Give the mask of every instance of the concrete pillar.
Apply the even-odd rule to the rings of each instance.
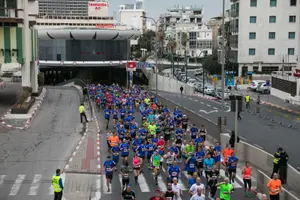
[[[32,93],[37,93],[38,91],[38,70],[37,63],[36,61],[32,61],[31,63],[30,61],[30,76],[32,91]]]
[[[18,0],[18,7],[22,5],[23,13],[23,25],[22,30],[23,54],[22,74],[22,86],[25,87],[31,87],[31,83],[30,78],[31,78],[30,71],[31,49],[31,38],[29,26],[28,6],[28,0]]]
[[[295,33],[298,35],[298,57],[297,57],[298,59],[297,64],[297,68],[299,68],[300,70],[300,24],[298,21],[297,25],[298,23],[298,32]],[[300,0],[298,0],[297,4],[298,10],[298,19],[300,15],[300,7],[299,3],[300,5]]]

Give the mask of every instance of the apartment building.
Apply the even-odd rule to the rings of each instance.
[[[230,42],[231,48],[230,57],[232,62],[238,63],[239,69],[239,76],[246,74],[248,72],[257,72],[270,73],[274,71],[282,70],[283,65],[285,70],[290,70],[294,67],[296,67],[298,57],[299,47],[298,43],[299,33],[298,29],[300,18],[299,12],[297,8],[300,6],[300,0],[287,0],[283,1],[279,0],[231,0],[231,20],[230,24],[231,32],[231,37]]]

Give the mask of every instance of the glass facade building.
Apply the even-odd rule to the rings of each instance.
[[[63,61],[112,61],[127,60],[127,55],[129,55],[129,50],[127,47],[128,41],[124,40],[60,40],[57,39],[53,40],[39,40],[39,48],[40,60]]]

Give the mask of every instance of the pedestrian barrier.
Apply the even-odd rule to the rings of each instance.
[[[271,175],[273,168],[273,155],[270,154],[261,149],[243,141],[240,141],[237,146],[237,150],[235,152],[240,161],[248,161],[258,168],[270,173],[269,175]],[[298,194],[300,191],[300,172],[299,172],[294,168],[290,165],[288,165],[287,174],[287,181],[288,187],[297,192]],[[222,147],[225,147],[228,143],[230,136],[228,133],[225,133],[221,134],[221,143]],[[257,178],[258,182],[260,182],[262,178],[262,177]],[[265,192],[263,187],[261,185],[261,187],[257,189],[263,189],[262,193],[263,192]],[[292,196],[291,199],[293,199]],[[267,181],[263,182],[264,183]]]
[[[249,109],[245,110],[249,113],[253,115],[255,115],[265,120],[281,125],[286,127],[293,128],[300,130],[300,115],[298,115],[298,114],[286,111],[282,111],[278,109],[270,108],[269,108],[264,105],[259,105],[255,104],[255,105],[252,104]]]

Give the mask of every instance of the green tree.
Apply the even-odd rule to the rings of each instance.
[[[168,40],[167,47],[168,51],[172,53],[174,53],[174,49],[176,48],[177,44],[175,39],[173,38],[169,38]]]
[[[221,66],[218,62],[218,56],[215,54],[207,56],[202,59],[202,65],[205,71],[212,75],[217,74],[221,74]]]
[[[137,50],[140,50],[141,48],[148,49],[146,50],[150,52],[154,49],[153,45],[155,38],[156,33],[155,32],[151,30],[147,30],[146,32],[139,37],[138,42],[138,46]]]
[[[183,47],[185,51],[187,47],[188,37],[188,36],[186,32],[182,32],[181,35],[181,44]]]

